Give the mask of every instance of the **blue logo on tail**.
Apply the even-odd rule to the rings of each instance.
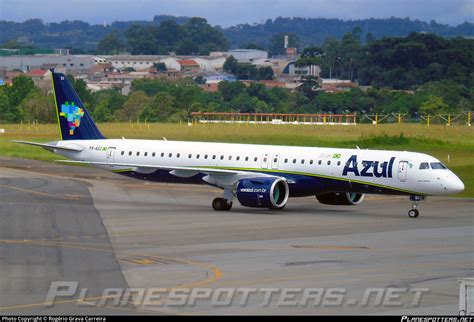
[[[81,122],[81,119],[84,115],[84,110],[77,106],[72,101],[70,105],[66,100],[65,104],[61,104],[61,109],[60,116],[61,116],[67,119],[68,123],[69,131],[70,136],[74,135],[74,133],[75,129],[79,127]]]

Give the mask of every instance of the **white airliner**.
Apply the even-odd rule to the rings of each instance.
[[[15,142],[35,145],[71,159],[62,162],[87,164],[110,170],[114,172],[144,180],[183,183],[204,183],[223,189],[223,197],[214,199],[212,205],[214,210],[230,210],[234,197],[242,206],[283,209],[290,197],[315,196],[320,203],[334,205],[356,205],[362,202],[365,194],[408,195],[413,204],[407,215],[413,218],[418,216],[417,202],[428,196],[452,194],[463,191],[464,183],[435,157],[420,153],[392,151],[283,146],[215,143],[120,139],[106,139],[98,129],[65,75],[51,71],[53,88],[60,130],[61,140],[44,144],[40,143],[20,141]]]

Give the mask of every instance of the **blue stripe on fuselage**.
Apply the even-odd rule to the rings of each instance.
[[[290,183],[290,197],[297,197],[310,196],[323,193],[332,192],[351,192],[373,194],[411,195],[412,193],[401,191],[387,187],[382,187],[365,183],[359,183],[329,178],[284,173],[272,172],[272,175],[286,178]],[[169,170],[158,170],[149,174],[143,174],[132,171],[123,172],[119,172],[119,174],[138,179],[157,182],[184,184],[209,184],[201,179],[206,175],[204,174],[198,174],[194,176],[186,178],[177,177],[169,173]]]

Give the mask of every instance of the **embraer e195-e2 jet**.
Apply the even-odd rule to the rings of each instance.
[[[143,180],[181,183],[203,183],[223,189],[223,196],[212,201],[213,210],[224,211],[231,209],[234,198],[243,206],[283,209],[290,197],[315,196],[320,203],[332,205],[356,205],[362,202],[365,194],[409,195],[413,206],[407,214],[413,218],[418,216],[417,202],[428,196],[452,194],[463,191],[464,185],[460,179],[436,158],[422,153],[376,150],[238,144],[196,142],[186,142],[159,140],[105,139],[65,75],[52,70],[51,75],[61,140],[44,144],[21,141],[16,142],[35,145],[68,158],[67,162],[91,165]]]

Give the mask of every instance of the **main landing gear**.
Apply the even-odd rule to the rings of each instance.
[[[232,201],[233,197],[231,188],[225,188],[224,190],[224,194],[223,198],[215,198],[212,203],[212,206],[215,211],[227,211],[231,210],[233,202]]]
[[[426,199],[427,198],[423,196],[413,195],[415,196],[410,196],[410,200],[412,204],[412,210],[411,208],[408,212],[408,216],[411,218],[416,218],[419,216],[418,203],[418,202],[422,201]]]
[[[215,211],[229,211],[232,207],[232,201],[227,201],[226,199],[222,198],[215,198],[212,203],[212,206]]]

